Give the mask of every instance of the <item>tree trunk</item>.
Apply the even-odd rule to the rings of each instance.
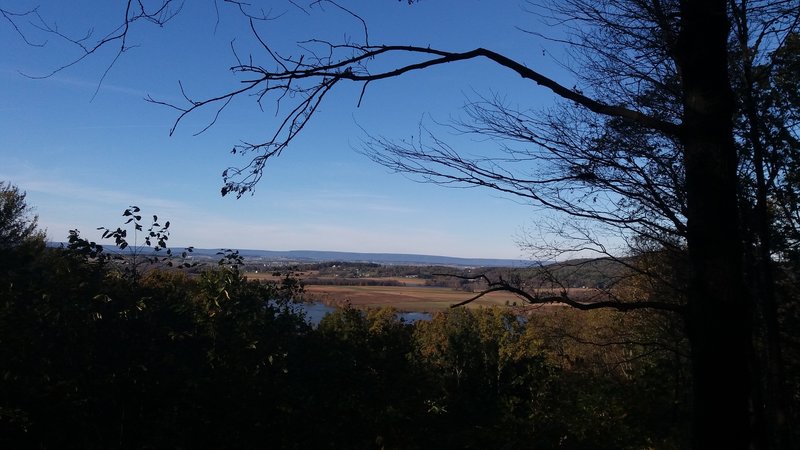
[[[692,352],[694,387],[693,449],[729,448],[748,448],[752,440],[750,417],[750,395],[751,313],[743,279],[743,257],[737,205],[737,158],[733,135],[734,99],[727,68],[727,41],[729,26],[725,0],[681,0],[681,29],[676,55],[684,91],[682,141],[685,153],[688,237],[688,248],[692,268],[687,309],[687,322]]]
[[[749,270],[747,278],[753,300],[753,340],[756,353],[753,362],[757,369],[752,372],[754,392],[754,439],[760,439],[761,447],[790,448],[790,436],[785,417],[783,362],[771,252],[773,248],[771,234],[766,163],[769,152],[763,138],[762,128],[766,119],[760,115],[756,98],[758,83],[754,76],[754,61],[750,52],[747,10],[739,7],[732,16],[737,22],[737,36],[741,57],[742,71],[741,92],[744,116],[747,120],[747,136],[752,149],[752,160],[756,184],[754,208],[744,211],[746,240],[745,265]],[[755,403],[760,397],[761,403]]]

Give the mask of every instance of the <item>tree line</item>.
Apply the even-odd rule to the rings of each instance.
[[[505,309],[459,309],[434,315],[431,320],[406,324],[391,308],[362,311],[345,307],[327,316],[313,328],[295,302],[302,298],[302,286],[291,277],[269,282],[247,281],[234,254],[193,274],[157,262],[136,272],[103,256],[105,249],[72,230],[69,245],[49,248],[18,188],[3,184],[2,215],[0,293],[0,446],[14,449],[81,448],[338,448],[342,449],[511,448],[681,448],[688,442],[690,376],[688,371],[686,341],[670,317],[597,311],[585,316],[559,308],[522,318]]]
[[[604,309],[584,312],[562,307],[543,308],[523,317],[506,308],[456,309],[434,315],[430,321],[404,322],[394,309],[339,309],[311,327],[297,302],[303,299],[303,286],[292,276],[269,282],[247,280],[235,251],[224,255],[216,265],[181,270],[156,261],[133,272],[128,260],[120,266],[98,245],[71,231],[69,245],[48,248],[20,189],[4,183],[1,208],[0,339],[0,446],[14,449],[81,448],[329,448],[333,449],[524,448],[595,449],[684,448],[689,445],[692,404],[690,350],[683,323],[672,314],[647,310],[620,312]],[[799,387],[800,357],[786,359],[794,388]],[[624,286],[638,295],[650,288],[643,277]],[[142,219],[135,212],[132,223]]]

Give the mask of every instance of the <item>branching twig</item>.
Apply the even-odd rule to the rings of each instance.
[[[488,287],[470,298],[452,305],[451,308],[463,306],[472,302],[492,292],[509,292],[519,297],[529,304],[548,304],[561,303],[580,310],[590,310],[606,308],[616,309],[622,312],[645,309],[652,309],[682,313],[685,309],[682,305],[653,301],[635,301],[625,302],[613,300],[609,301],[578,301],[570,297],[566,288],[562,288],[561,292],[557,295],[544,295],[532,294],[521,288],[512,284],[500,277],[496,280],[491,280],[487,275],[467,276],[440,274],[446,276],[469,280],[483,280]]]

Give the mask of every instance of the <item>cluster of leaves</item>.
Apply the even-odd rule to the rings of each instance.
[[[141,209],[137,206],[131,206],[124,210],[122,216],[126,219],[123,226],[129,225],[133,226],[132,232],[133,242],[129,241],[129,230],[120,226],[114,229],[99,227],[103,239],[112,239],[119,252],[113,255],[102,254],[102,247],[94,244],[97,251],[95,256],[99,256],[102,260],[115,259],[123,269],[124,274],[136,282],[146,266],[162,265],[168,267],[173,267],[174,256],[172,249],[167,246],[170,234],[170,221],[160,224],[157,214],[152,216],[152,221],[146,231],[142,220]],[[81,239],[77,230],[71,230],[70,235],[70,247],[78,246],[85,247],[87,243]],[[193,251],[193,247],[188,247],[179,255],[182,261],[177,267],[188,268],[193,266],[186,261],[186,257]]]

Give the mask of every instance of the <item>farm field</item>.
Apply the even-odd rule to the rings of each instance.
[[[426,286],[424,279],[404,277],[367,277],[358,279],[359,282],[395,282],[402,285],[391,286],[371,285],[349,285],[305,284],[306,300],[319,302],[332,306],[348,304],[357,308],[390,307],[409,312],[434,312],[444,310],[477,294],[447,287],[438,287]],[[526,306],[523,300],[509,292],[492,292],[467,305],[471,308],[509,305],[527,309],[557,306],[552,304],[546,305]],[[276,281],[280,279],[270,274],[258,273],[248,273],[247,277],[251,279]],[[316,272],[305,272],[298,276],[301,280],[319,279]],[[589,294],[582,289],[570,289],[572,295]],[[337,279],[325,277],[323,279]]]
[[[448,309],[451,305],[467,299],[476,294],[449,288],[414,286],[343,286],[311,285],[306,287],[306,295],[309,299],[332,305],[348,303],[356,307],[383,307],[390,306],[402,311],[421,312],[433,312]],[[491,293],[471,303],[469,307],[494,306],[505,305],[507,300],[510,305],[514,302],[521,303],[520,299],[509,293]]]

